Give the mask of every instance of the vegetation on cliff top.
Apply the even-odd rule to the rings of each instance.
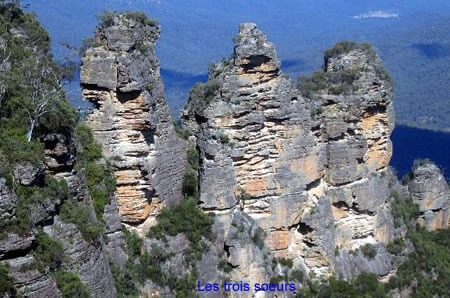
[[[113,25],[114,23],[114,18],[121,16],[122,16],[127,19],[132,20],[143,25],[154,26],[158,25],[158,21],[155,19],[149,18],[144,12],[136,11],[122,11],[118,12],[114,11],[113,12],[109,11],[106,11],[96,17],[100,20],[100,27],[109,27]]]
[[[344,41],[336,44],[334,47],[327,50],[324,56],[324,69],[316,72],[309,76],[302,75],[298,79],[297,85],[302,94],[306,97],[313,98],[319,93],[323,92],[327,94],[338,95],[345,94],[343,95],[351,94],[359,90],[361,86],[357,81],[362,77],[363,73],[368,71],[368,65],[360,67],[355,66],[334,71],[326,71],[325,68],[331,58],[335,58],[353,51],[360,51],[366,55],[369,63],[373,65],[374,70],[377,76],[382,80],[386,81],[390,88],[393,84],[392,79],[382,64],[377,59],[377,55],[370,43],[358,43],[351,41]]]

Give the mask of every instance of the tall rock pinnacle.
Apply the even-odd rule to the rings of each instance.
[[[388,182],[392,175],[388,167],[392,151],[390,136],[394,125],[391,87],[375,52],[367,45],[351,44],[327,52],[325,69],[299,87],[286,76],[282,75],[274,46],[254,24],[242,24],[235,42],[234,53],[231,59],[223,61],[211,69],[208,82],[195,86],[182,117],[186,126],[195,132],[201,157],[200,184],[200,201],[203,209],[216,212],[217,220],[222,224],[225,245],[230,247],[229,263],[237,266],[244,256],[257,267],[245,266],[234,277],[250,276],[250,280],[258,282],[267,272],[260,254],[244,245],[237,245],[230,239],[242,218],[250,217],[267,235],[265,242],[274,255],[294,259],[294,264],[318,275],[327,275],[333,272],[353,273],[364,270],[386,275],[392,269],[389,257],[380,243],[386,243],[391,239],[393,231],[392,219],[386,203],[389,197]],[[366,244],[374,245],[380,250],[375,264],[362,263],[347,254],[335,257],[335,248],[351,251]]]
[[[93,130],[96,138],[103,146],[105,155],[110,158],[116,170],[117,186],[116,194],[122,221],[131,224],[140,224],[149,218],[153,220],[163,206],[174,204],[182,198],[182,184],[185,162],[185,144],[175,134],[168,106],[165,100],[163,86],[160,75],[159,62],[154,51],[154,44],[160,33],[160,26],[142,15],[129,13],[107,15],[102,23],[97,29],[93,46],[87,49],[82,59],[81,82],[83,89],[83,96],[95,105],[95,109],[88,115],[86,122]]]

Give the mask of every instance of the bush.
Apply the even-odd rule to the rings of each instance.
[[[100,223],[95,221],[90,215],[89,208],[82,202],[78,202],[72,199],[63,203],[60,209],[60,216],[63,221],[69,223],[75,224],[80,231],[84,239],[89,242],[92,242],[98,239],[104,232],[104,227]]]
[[[188,140],[189,136],[191,135],[189,129],[185,128],[183,128],[175,121],[173,121],[174,129],[178,136],[185,140]]]
[[[230,142],[230,138],[227,136],[229,135],[223,134],[220,136],[220,142],[223,144],[228,144]]]
[[[76,140],[80,143],[81,147],[78,153],[78,158],[81,165],[83,168],[87,162],[94,161],[102,157],[102,150],[100,144],[95,140],[91,129],[87,125],[83,124],[79,124],[76,128],[75,133]]]
[[[400,227],[402,223],[406,224],[409,227],[414,227],[417,219],[420,214],[420,210],[418,205],[413,202],[412,199],[404,200],[398,199],[391,202],[391,206],[392,210],[391,210],[394,221],[394,225],[396,228]]]
[[[302,95],[306,97],[311,98],[313,97],[314,93],[318,92],[318,91],[326,89],[328,86],[326,79],[326,75],[324,71],[319,71],[312,74],[314,75],[311,76],[299,76],[297,86],[300,91],[301,91]]]
[[[61,292],[63,298],[71,298],[75,297],[80,298],[89,298],[90,294],[88,289],[80,280],[78,275],[74,273],[62,271],[58,271],[54,273],[53,272],[52,276],[56,283],[58,288]]]
[[[269,281],[269,284],[280,284],[284,282],[285,280],[286,282],[289,281],[285,279],[287,279],[286,276],[280,275],[274,275],[276,276],[272,276]]]
[[[42,143],[36,140],[28,142],[26,136],[26,128],[3,128],[0,132],[0,149],[8,163],[12,165],[19,164],[24,164],[28,162],[36,167],[40,167],[45,159],[44,154],[44,147]]]
[[[128,231],[127,227],[122,226],[122,231],[124,232],[127,249],[128,255],[132,258],[140,257],[142,248],[143,242],[143,240],[139,237],[135,231]]]
[[[70,196],[67,184],[64,179],[58,180],[50,176],[46,176],[44,180],[44,187],[17,185],[15,191],[18,197],[18,201],[16,209],[16,217],[13,221],[9,222],[5,230],[23,235],[28,234],[31,230],[32,226],[39,224],[48,219],[51,211],[48,210],[48,205],[56,204],[58,200],[61,202],[67,200]]]
[[[219,263],[218,261],[217,269],[224,272],[225,273],[230,273],[233,269],[232,265],[225,259],[220,259]]]
[[[199,169],[200,165],[200,157],[198,152],[196,148],[192,146],[188,148],[187,155],[188,162],[192,169],[197,170]]]
[[[430,164],[434,164],[433,163],[430,159],[426,158],[424,159],[418,159],[414,160],[413,165],[413,169],[417,169],[418,167],[425,166]]]
[[[114,193],[116,188],[116,180],[113,176],[112,170],[109,165],[98,164],[93,162],[88,162],[86,169],[86,174],[87,184],[91,198],[92,198],[96,215],[99,220],[102,220],[105,206],[109,204]]]
[[[146,42],[142,41],[137,41],[134,46],[136,50],[143,54],[150,51],[151,50],[151,46],[144,43]],[[150,90],[147,91],[151,91],[151,88]]]
[[[403,239],[401,238],[396,238],[386,246],[387,251],[392,254],[397,255],[401,254],[403,251],[405,247],[405,243]]]
[[[190,91],[188,102],[190,104],[191,108],[198,112],[202,112],[206,107],[214,98],[216,94],[220,89],[222,85],[218,79],[212,79],[205,83],[196,83]]]
[[[51,271],[55,271],[61,266],[64,255],[64,249],[62,243],[53,239],[48,235],[44,232],[40,231],[37,238],[37,246],[34,252],[36,258],[41,264],[47,266]],[[38,266],[41,267],[39,271],[44,271],[43,266]]]
[[[288,258],[277,258],[276,260],[280,265],[288,268],[292,268],[293,266],[293,260]]]
[[[299,270],[294,270],[293,272],[292,270],[291,277],[292,279],[297,281],[301,283],[302,283],[304,279],[304,275],[303,271]]]
[[[17,297],[17,291],[15,287],[13,278],[9,275],[9,271],[7,267],[4,264],[0,263],[0,296],[3,297]]]
[[[183,183],[183,194],[186,196],[194,198],[198,198],[198,182],[197,172],[190,167],[188,167],[185,172]]]
[[[125,268],[120,268],[112,263],[110,264],[112,276],[113,276],[114,282],[117,292],[117,296],[121,298],[128,297],[139,297],[139,291],[136,285],[135,266],[132,262],[128,261],[125,266]]]
[[[126,11],[127,12],[123,12],[123,14],[126,18],[134,20],[139,23],[144,24],[142,25],[154,26],[158,25],[158,21],[155,19],[148,18],[146,14],[144,12]]]
[[[362,246],[361,245],[360,249],[364,256],[368,258],[369,259],[374,259],[377,254],[377,250],[376,246],[375,246],[371,244],[366,244]]]
[[[173,207],[163,209],[157,219],[158,222],[155,226],[151,227],[148,233],[148,237],[154,237],[159,239],[163,239],[165,235],[175,236],[181,233],[184,233],[191,243],[198,243],[203,237],[209,240],[213,240],[213,236],[211,228],[214,221],[213,217],[204,213],[201,209],[199,209],[195,200],[186,198],[177,205]]]
[[[265,233],[259,226],[255,231],[251,239],[252,239],[252,241],[257,247],[261,249],[264,247],[265,243],[264,244]]]
[[[357,43],[353,41],[344,41],[337,43],[334,47],[325,51],[325,61],[327,61],[332,57],[336,57],[350,52],[354,50],[359,49],[367,52],[371,55],[375,54],[373,50],[371,45],[368,43]]]
[[[396,276],[390,279],[388,286],[391,289],[400,288],[398,289],[411,288],[413,293],[412,297],[434,297],[432,296],[444,297],[448,296],[448,286],[450,283],[450,245],[450,230],[445,230],[433,232],[429,232],[422,229],[415,231],[409,229],[407,236],[411,241],[415,249],[398,268]]]
[[[98,219],[102,221],[105,206],[109,204],[116,189],[116,180],[114,176],[113,171],[109,163],[103,164],[95,162],[102,157],[101,145],[96,142],[91,129],[86,124],[81,124],[76,127],[75,136],[81,147],[78,153],[78,159],[77,168],[86,168],[86,181],[89,191],[89,193],[93,201],[95,211]]]

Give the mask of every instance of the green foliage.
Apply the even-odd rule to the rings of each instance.
[[[371,54],[371,55],[375,55],[371,45],[368,43],[357,43],[353,41],[344,41],[337,43],[334,47],[325,51],[325,61],[326,61],[332,57],[336,57],[350,52],[354,50],[361,50]]]
[[[151,46],[144,43],[146,42],[142,41],[137,41],[134,46],[140,53],[145,53],[150,51],[151,50]],[[151,88],[150,90],[147,91],[151,91]]]
[[[336,257],[340,255],[340,250],[338,246],[336,246],[335,249],[335,255]]]
[[[196,148],[192,146],[191,146],[188,148],[187,155],[188,162],[192,169],[197,170],[199,169],[200,165],[200,157],[198,152]]]
[[[199,243],[203,237],[209,240],[213,239],[211,227],[214,221],[213,217],[209,214],[205,214],[202,210],[198,208],[196,201],[192,199],[186,198],[177,205],[172,207],[163,209],[158,217],[158,224],[149,229],[148,237],[154,238],[163,239],[165,235],[175,236],[181,233],[184,233],[191,243]]]
[[[392,289],[397,288],[402,289],[412,287],[413,292],[412,297],[432,297],[436,295],[440,297],[445,297],[449,295],[448,286],[450,282],[450,230],[442,230],[434,232],[430,232],[420,229],[416,231],[410,229],[407,235],[413,244],[415,249],[399,267],[395,276],[388,282],[388,287]]]
[[[203,112],[206,107],[214,98],[216,94],[221,88],[221,82],[217,79],[213,79],[203,83],[196,83],[190,92],[188,102],[191,108],[199,112]]]
[[[28,143],[26,136],[26,128],[24,127],[14,128],[0,127],[0,150],[5,156],[6,160],[11,167],[17,164],[21,164],[30,163],[36,167],[40,166],[44,160],[44,147],[42,143],[37,140],[33,140]]]
[[[401,254],[403,251],[405,247],[405,241],[401,238],[396,238],[386,246],[387,251],[392,254],[397,255]]]
[[[223,144],[228,144],[230,142],[230,138],[227,136],[229,135],[223,134],[220,136],[220,142]]]
[[[392,213],[395,227],[400,227],[402,223],[406,224],[409,228],[415,226],[416,220],[420,214],[419,206],[412,201],[412,199],[405,200],[399,199],[394,199],[391,203]]]
[[[175,120],[173,123],[175,131],[179,137],[180,137],[185,140],[189,140],[188,139],[191,134],[188,128],[182,128]]]
[[[152,26],[156,26],[158,25],[158,21],[154,19],[148,18],[144,12],[127,11],[123,12],[111,12],[105,11],[104,13],[97,16],[101,23],[100,26],[104,27],[108,27],[114,24],[114,18],[119,16],[121,15],[128,19],[133,20],[144,25]]]
[[[56,104],[55,108],[50,112],[41,117],[39,126],[37,130],[38,134],[43,135],[50,132],[63,132],[71,130],[75,126],[77,119],[77,114],[75,110],[65,99],[60,99]]]
[[[158,21],[154,19],[148,18],[144,12],[127,11],[123,13],[124,16],[129,19],[135,20],[135,21],[144,25],[154,26],[158,25]]]
[[[56,283],[58,288],[61,292],[63,298],[87,298],[91,296],[88,289],[80,280],[78,275],[74,273],[62,271],[58,271],[54,273],[53,272],[52,277]]]
[[[76,127],[75,136],[80,145],[78,156],[78,162],[77,167],[84,167],[86,170],[86,181],[89,191],[89,193],[93,201],[96,215],[99,220],[102,220],[105,206],[109,204],[116,188],[116,181],[113,172],[109,163],[103,164],[96,161],[102,157],[102,152],[100,144],[95,140],[91,129],[86,124],[81,124]]]
[[[288,258],[276,258],[276,260],[281,266],[286,267],[290,269],[293,267],[293,260]]]
[[[69,197],[69,192],[67,184],[64,179],[58,180],[50,176],[46,176],[45,178],[43,187],[31,186],[24,186],[18,185],[15,190],[18,197],[18,201],[16,209],[16,216],[13,221],[9,222],[7,227],[4,227],[4,231],[14,232],[23,235],[28,234],[33,226],[40,223],[48,218],[49,214],[45,206],[53,203],[50,201],[66,201]]]
[[[424,166],[429,165],[434,163],[430,160],[431,159],[426,158],[424,159],[418,159],[414,160],[413,165],[413,169],[418,169],[416,168]]]
[[[7,267],[4,264],[0,263],[0,296],[3,297],[17,297],[17,291],[15,287],[13,278],[9,275],[9,271]]]
[[[368,273],[362,273],[350,282],[336,279],[335,277],[331,277],[328,281],[322,282],[308,281],[308,287],[304,288],[300,291],[300,297],[315,298],[329,297],[336,298],[384,298],[389,296],[383,284],[379,282],[376,275]]]
[[[304,275],[303,271],[299,270],[294,270],[291,272],[291,276],[292,280],[298,281],[298,282],[302,283],[304,279]]]
[[[120,268],[116,265],[112,263],[110,264],[112,276],[113,276],[115,286],[117,291],[117,295],[119,298],[132,297],[139,297],[139,291],[136,283],[137,279],[135,275],[135,264],[129,261],[128,261],[123,269]]]
[[[298,79],[298,87],[303,95],[309,98],[312,98],[314,93],[316,93],[321,90],[323,90],[327,88],[326,76],[326,73],[322,71],[316,71],[318,72],[314,72],[312,76],[300,76]]]
[[[0,133],[2,142],[0,150],[6,154],[11,154],[11,162],[16,162],[22,154],[27,160],[27,152],[30,153],[28,159],[33,159],[43,151],[41,150],[27,150],[31,147],[37,147],[39,142],[26,146],[20,137],[24,136],[31,123],[30,117],[37,121],[33,134],[38,138],[46,134],[56,132],[66,132],[74,125],[76,118],[75,110],[66,102],[63,90],[61,89],[59,79],[63,81],[69,77],[68,67],[59,66],[54,60],[50,52],[50,37],[37,20],[34,14],[24,12],[18,4],[10,3],[0,3],[0,37],[7,42],[5,50],[8,56],[11,67],[4,73],[6,92],[0,108]],[[41,105],[45,100],[49,100],[42,110],[46,113],[36,112],[37,107]],[[37,77],[37,74],[45,70],[53,75]],[[17,146],[17,152],[8,151],[8,147]],[[37,103],[30,98],[41,99]],[[25,36],[17,39],[17,34]],[[10,140],[10,144],[4,143]]]
[[[90,195],[92,199],[94,204],[94,208],[98,219],[102,221],[105,206],[109,204],[114,193],[116,188],[116,180],[113,176],[113,173],[109,165],[107,163],[106,165],[92,162],[88,162],[86,169],[86,180]]]
[[[286,282],[289,280],[286,280],[286,276],[282,275],[274,275],[276,276],[272,276],[269,281],[269,284],[282,284],[285,280]]]
[[[361,245],[360,249],[364,256],[368,258],[369,259],[374,259],[377,254],[377,249],[374,245],[370,244],[366,244],[362,246]]]
[[[40,231],[37,238],[37,246],[34,252],[36,259],[41,263],[39,267],[40,267],[40,271],[44,271],[44,265],[48,267],[51,271],[55,271],[61,266],[64,255],[64,249],[62,243],[53,239],[48,235],[42,231]]]
[[[220,259],[217,266],[218,270],[223,271],[225,273],[230,273],[233,269],[232,265],[225,259],[221,258],[223,259]]]
[[[199,197],[198,191],[199,186],[198,175],[198,170],[200,166],[200,157],[198,152],[196,148],[192,146],[190,146],[187,151],[187,159],[188,163],[186,167],[183,183],[183,193],[186,197],[190,197],[196,199]]]
[[[264,231],[259,227],[255,230],[255,231],[251,238],[252,242],[259,248],[261,249],[263,248],[265,244],[264,239],[266,235]]]
[[[406,186],[407,185],[408,185],[410,181],[411,181],[413,177],[413,173],[411,172],[406,173],[404,176],[403,176],[401,180],[401,184]]]
[[[197,172],[193,169],[189,167],[188,167],[185,172],[183,183],[183,192],[186,196],[194,198],[198,198],[198,179]]]
[[[139,237],[135,231],[128,231],[128,229],[122,226],[122,230],[125,236],[125,238],[127,249],[128,254],[131,258],[135,258],[140,256],[142,250],[143,240]]]
[[[86,124],[81,124],[76,127],[75,134],[76,139],[80,143],[81,147],[78,153],[78,157],[79,163],[83,166],[85,166],[87,162],[94,161],[102,157],[102,150],[100,145],[94,138],[92,131]]]
[[[166,281],[166,277],[161,268],[161,264],[167,260],[169,256],[165,252],[159,245],[152,245],[150,253],[144,253],[140,259],[140,263],[136,267],[136,272],[139,282],[141,283],[145,282],[146,279],[150,279],[159,285],[164,285]]]
[[[88,206],[83,202],[79,202],[72,199],[66,201],[61,205],[60,209],[60,213],[61,219],[65,222],[71,223],[75,224],[80,231],[84,239],[89,242],[92,242],[98,239],[103,233],[104,229],[103,225],[95,220],[90,214]]]

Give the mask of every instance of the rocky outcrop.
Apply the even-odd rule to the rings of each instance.
[[[413,177],[408,186],[411,197],[415,203],[419,206],[421,214],[419,218],[418,223],[430,231],[441,229],[446,229],[450,227],[450,190],[446,181],[439,168],[433,163],[427,161],[414,167],[412,174]]]
[[[18,288],[19,293],[26,297],[40,298],[43,297],[62,297],[60,292],[57,287],[55,282],[51,279],[48,271],[42,272],[36,268],[35,258],[31,255],[28,255],[8,260],[5,262],[9,269],[10,275],[14,277],[16,287]]]
[[[83,96],[94,104],[95,108],[87,117],[86,122],[93,130],[96,138],[103,146],[105,155],[110,158],[116,169],[117,186],[116,197],[122,221],[129,224],[138,225],[146,221],[151,224],[161,208],[178,202],[182,197],[182,184],[186,155],[186,146],[175,134],[169,110],[164,98],[162,81],[160,75],[159,62],[154,53],[154,44],[160,33],[160,27],[151,21],[134,18],[131,13],[116,14],[98,27],[95,37],[95,46],[88,49],[82,58],[81,81],[83,88]]]
[[[235,40],[234,53],[231,60],[224,60],[211,69],[208,82],[195,86],[182,117],[185,125],[194,132],[196,145],[200,153],[200,205],[203,209],[215,212],[224,229],[223,236],[230,233],[236,210],[252,218],[266,234],[265,242],[274,256],[292,258],[295,268],[318,275],[326,276],[345,267],[353,274],[362,270],[384,274],[393,269],[389,257],[379,260],[383,265],[367,262],[335,260],[335,248],[347,251],[354,250],[365,244],[378,245],[392,239],[393,225],[387,201],[390,193],[388,183],[393,175],[388,167],[392,152],[392,145],[389,138],[393,128],[394,118],[391,86],[374,51],[363,45],[353,45],[347,49],[327,54],[324,71],[320,73],[323,85],[308,96],[281,72],[275,48],[257,28],[255,24],[242,24]],[[254,282],[266,282],[263,271],[253,270],[251,266],[243,266],[233,272],[233,279],[248,278]],[[229,261],[246,259],[249,250],[245,249],[229,257]]]

